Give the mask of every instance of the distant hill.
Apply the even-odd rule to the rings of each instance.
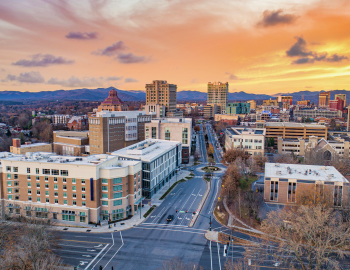
[[[87,88],[71,90],[57,90],[53,91],[31,92],[9,91],[0,91],[0,101],[14,101],[18,102],[40,100],[78,100],[101,101],[105,100],[108,95],[108,93],[113,87],[109,87],[107,88],[87,89]],[[318,104],[318,96],[321,91],[303,91],[288,93],[270,95],[246,93],[242,91],[240,92],[229,93],[228,98],[229,101],[237,101],[270,99],[270,98],[274,99],[279,95],[292,95],[294,103],[302,99],[302,95],[304,94],[304,99]],[[177,92],[177,101],[207,101],[207,92],[184,90]],[[129,90],[129,91],[117,89],[119,98],[124,101],[145,101],[146,97],[145,91],[139,90]],[[331,99],[334,99],[334,94],[346,94],[349,101],[350,97],[350,91],[344,90],[332,90]]]

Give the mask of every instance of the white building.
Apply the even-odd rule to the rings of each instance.
[[[246,128],[242,127],[232,128],[225,129],[225,145],[226,151],[232,149],[240,149],[246,152],[251,155],[264,155],[265,140],[265,136],[266,132],[264,128],[259,129],[257,128]]]
[[[181,142],[161,140],[152,139],[148,139],[111,153],[112,156],[117,156],[122,160],[133,160],[142,161],[142,183],[143,195],[150,198],[156,193],[173,177],[174,177],[176,168],[181,164],[181,157],[182,147]]]

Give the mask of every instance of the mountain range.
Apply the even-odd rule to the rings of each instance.
[[[52,101],[55,100],[78,100],[101,101],[105,100],[108,95],[108,92],[115,87],[109,87],[107,88],[88,89],[62,90],[35,92],[5,91],[0,91],[0,101],[25,101],[48,100]],[[277,94],[271,95],[246,93],[242,91],[240,92],[229,93],[228,98],[229,101],[241,101],[255,99],[253,100],[274,99],[279,95],[288,95],[293,96],[293,101],[301,100],[303,95],[305,100],[310,100],[311,102],[318,103],[318,96],[321,91],[302,91],[290,93]],[[184,90],[177,92],[177,101],[207,101],[207,93],[205,92]],[[146,96],[145,91],[139,90],[128,90],[130,91],[116,89],[118,93],[119,98],[124,101],[145,101]],[[332,90],[331,99],[334,99],[334,94],[346,94],[350,97],[350,91],[344,90]]]

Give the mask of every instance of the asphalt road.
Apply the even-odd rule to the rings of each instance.
[[[213,214],[221,184],[221,180],[224,170],[214,174],[211,183],[211,190],[197,220],[193,227],[188,227],[193,211],[197,211],[197,207],[203,196],[207,185],[202,178],[204,173],[196,168],[201,167],[206,164],[191,167],[195,173],[195,177],[188,181],[178,184],[159,207],[155,210],[145,222],[131,229],[120,231],[111,231],[111,233],[75,233],[67,231],[60,232],[61,240],[59,244],[59,249],[55,250],[68,265],[79,266],[79,269],[97,269],[101,266],[105,269],[130,269],[158,269],[164,261],[178,257],[186,263],[200,264],[205,269],[224,269],[224,264],[227,257],[224,257],[224,246],[205,239],[204,234],[209,228],[209,217],[213,218],[211,226],[213,230],[228,230],[215,221]],[[206,154],[203,133],[199,132],[200,144],[203,162],[206,163]],[[231,253],[236,255],[230,259],[237,259],[243,256],[242,247],[238,246],[232,248]],[[250,236],[234,231],[235,236],[250,240]],[[165,221],[169,214],[174,215],[174,220],[170,222]],[[188,213],[179,213],[186,210]],[[220,163],[220,167],[225,168]]]

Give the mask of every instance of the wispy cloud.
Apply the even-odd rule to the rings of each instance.
[[[124,82],[127,83],[133,83],[140,82],[136,79],[131,77],[127,78],[125,78]]]
[[[93,55],[113,56],[119,53],[119,52],[124,50],[127,49],[127,48],[123,41],[119,41],[103,49],[99,49],[96,51],[92,52]]]
[[[71,78],[66,79],[50,78],[47,82],[47,84],[54,85],[60,85],[60,86],[73,88],[76,87],[87,87],[104,86],[105,82],[115,81],[119,81],[123,79],[123,77],[114,76],[106,77],[97,77],[99,78],[93,77],[88,77],[86,76],[81,78],[74,76],[69,77]]]
[[[41,55],[43,54],[36,54],[34,55],[33,55],[31,60],[22,59],[16,62],[12,63],[12,65],[14,65],[26,67],[46,67],[52,65],[57,65],[72,64],[76,61],[72,60],[68,60],[60,56],[59,57],[49,54]]]
[[[120,77],[114,76],[110,77],[105,78],[107,79],[105,80],[110,81],[122,80],[123,78],[123,76]]]
[[[69,39],[87,40],[97,39],[98,37],[98,33],[96,32],[69,32],[65,37]]]
[[[263,13],[263,17],[261,21],[259,21],[257,25],[263,27],[268,27],[277,25],[282,24],[290,24],[294,22],[296,19],[298,17],[292,14],[282,14],[284,10],[280,9],[278,10],[273,11],[265,10]]]
[[[16,81],[22,83],[44,83],[45,81],[44,77],[40,74],[40,72],[31,71],[31,72],[20,73],[20,75],[16,76],[17,75],[8,74],[6,78],[0,81],[3,81],[1,82]]]
[[[115,59],[120,63],[126,64],[141,63],[146,63],[150,61],[150,58],[146,58],[145,56],[139,56],[132,54],[134,53],[130,53],[124,54],[125,53],[119,53]]]
[[[229,79],[232,80],[238,80],[239,78],[235,75],[231,73],[227,72],[224,74],[229,75]]]

